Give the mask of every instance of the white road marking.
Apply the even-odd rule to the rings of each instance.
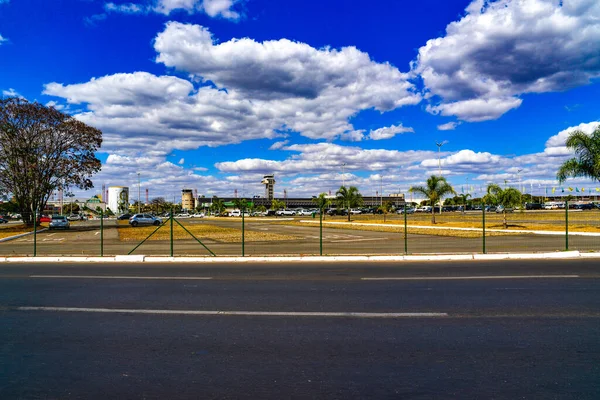
[[[369,241],[380,241],[385,239],[383,238],[380,237],[376,238],[366,238],[350,239],[336,240],[330,241],[333,243],[341,243],[350,242]]]
[[[402,280],[406,281],[425,280],[475,280],[498,279],[534,279],[563,278],[579,278],[579,275],[514,275],[512,276],[468,276],[446,277],[370,277],[364,277],[360,280],[370,281],[389,280]]]
[[[294,317],[342,317],[365,318],[403,318],[426,317],[448,317],[447,313],[424,312],[382,313],[358,312],[281,312],[259,311],[220,311],[198,310],[169,310],[147,309],[119,309],[97,308],[54,307],[16,307],[16,310],[23,311],[42,311],[65,312],[109,313],[143,314],[166,315],[185,315],[208,316],[239,316]]]
[[[170,277],[166,276],[114,276],[92,275],[30,275],[29,278],[40,278],[63,279],[129,279],[152,280],[209,280],[214,279],[211,277],[178,277],[174,276]]]

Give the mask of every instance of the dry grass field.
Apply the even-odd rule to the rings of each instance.
[[[436,225],[431,223],[431,214],[413,214],[407,216],[408,233],[471,238],[482,236],[482,232],[474,231],[459,231],[445,228],[469,228],[482,229],[483,221],[481,213],[452,213],[436,214]],[[486,232],[486,236],[495,236],[510,235],[512,230],[565,231],[565,211],[519,212],[507,213],[507,222],[508,228],[503,232]],[[330,228],[399,232],[404,229],[404,215],[388,214],[384,220],[384,215],[351,215],[351,223],[347,225],[325,225]],[[569,210],[569,231],[600,233],[600,211],[577,211]],[[504,230],[502,213],[486,213],[486,229],[499,229]],[[292,221],[281,221],[276,223],[308,226],[319,226],[319,219],[312,219],[300,218]],[[347,222],[347,216],[326,216],[323,222]],[[421,229],[413,226],[421,226],[434,227],[437,229]],[[352,225],[352,223],[368,224],[374,226]]]
[[[229,228],[206,224],[188,224],[185,222],[181,222],[195,237],[201,240],[211,239],[218,242],[231,243],[241,242],[242,229]],[[119,227],[118,232],[120,241],[142,241],[157,229],[153,226],[137,227],[134,228],[129,226],[127,221],[119,221]],[[245,230],[245,242],[270,241],[281,241],[298,239],[294,236],[277,234],[260,231]],[[166,223],[148,240],[170,240],[170,227]],[[173,232],[173,237],[175,240],[188,239],[193,240],[193,238],[183,229],[178,225],[174,223]]]

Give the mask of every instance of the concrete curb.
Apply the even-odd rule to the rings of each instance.
[[[600,258],[600,253],[581,253],[577,251],[568,251],[568,252],[534,253],[513,254],[509,253],[495,254],[457,254],[439,255],[377,256],[335,256],[273,257],[173,257],[165,256],[123,255],[104,257],[0,257],[0,263],[55,263],[59,262],[80,263],[196,263],[200,264],[219,263],[265,263],[304,262],[308,263],[319,262],[329,263],[334,262],[400,262],[423,261],[472,261],[495,260],[512,260],[555,259]]]

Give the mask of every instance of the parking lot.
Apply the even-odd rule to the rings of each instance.
[[[197,238],[217,256],[239,256],[243,254],[247,256],[292,255],[320,255],[320,230],[313,224],[319,220],[305,217],[285,218],[246,218],[244,226],[246,237],[252,232],[262,232],[287,236],[286,240],[245,240],[242,247],[242,219],[232,218],[193,218],[179,220],[191,230],[195,225],[218,228],[228,228],[233,234],[233,239],[227,240],[208,234]],[[386,221],[398,224],[387,232],[368,230],[360,227],[328,226],[329,221],[344,222],[345,218],[332,219],[328,217],[324,222],[322,239],[323,255],[383,255],[404,254],[406,249],[408,254],[483,253],[483,237],[456,237],[431,234],[408,234],[405,241],[404,232],[400,223],[403,216],[389,215]],[[102,248],[103,255],[120,255],[130,253],[143,239],[132,241],[123,241],[119,234],[119,229],[141,229],[129,227],[124,221],[105,220],[102,231],[99,220],[73,221],[69,230],[41,231],[36,236],[30,235],[0,243],[0,255],[26,256],[33,254],[35,240],[37,255],[72,255],[99,256]],[[565,250],[565,235],[546,236],[527,234],[513,234],[508,236],[493,236],[485,238],[486,252],[544,252]],[[173,254],[177,256],[206,256],[210,253],[190,235],[173,241]],[[169,255],[171,251],[171,240],[148,240],[131,254],[158,255]],[[600,237],[574,236],[569,237],[569,250],[600,251]],[[512,220],[539,222],[535,216],[525,214],[517,217],[511,216]],[[306,225],[297,222],[291,226],[291,221],[304,221]],[[161,230],[170,230],[167,223]]]

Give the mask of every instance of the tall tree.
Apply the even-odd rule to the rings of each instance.
[[[506,207],[512,208],[517,206],[521,204],[522,199],[522,195],[520,191],[514,188],[510,187],[503,189],[497,184],[490,184],[487,188],[487,192],[486,199],[493,201],[494,204],[503,205],[503,225],[504,229],[507,229]]]
[[[362,206],[363,202],[363,198],[359,191],[357,187],[353,186],[346,188],[345,186],[341,186],[339,190],[336,193],[336,201],[338,208],[347,208],[347,213],[348,221],[350,221],[350,209],[357,207]]]
[[[151,206],[153,207],[156,214],[160,214],[166,209],[165,204],[166,206],[166,201],[164,197],[156,197],[158,198],[153,198],[150,202]]]
[[[600,181],[600,125],[589,135],[581,131],[575,131],[570,134],[565,143],[567,148],[575,152],[575,157],[564,162],[560,167],[557,173],[557,178],[561,184],[569,177],[586,177],[596,181]]]
[[[90,177],[101,169],[101,161],[94,156],[102,142],[102,132],[78,120],[51,107],[47,107],[36,102],[31,103],[23,99],[13,97],[0,99],[0,187],[11,193],[21,212],[25,223],[33,224],[33,213],[43,211],[51,194],[57,188],[76,187],[85,190],[94,187]]]
[[[414,193],[414,192],[422,194],[428,198],[432,207],[432,223],[435,224],[435,205],[445,196],[449,194],[457,195],[452,186],[447,182],[445,178],[433,175],[426,180],[426,186],[414,186],[409,189],[409,192]]]

